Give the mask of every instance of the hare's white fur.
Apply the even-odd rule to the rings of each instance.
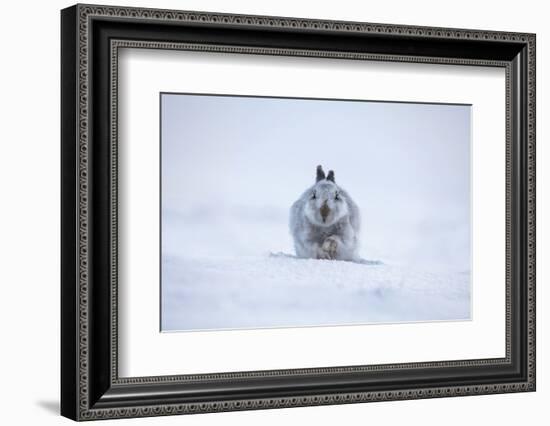
[[[317,169],[317,181],[312,187],[308,188],[292,206],[290,210],[290,231],[294,240],[296,255],[301,258],[344,260],[353,261],[358,259],[358,245],[360,226],[360,214],[357,206],[348,193],[336,184],[334,178],[334,174],[331,170],[326,178],[320,165]]]

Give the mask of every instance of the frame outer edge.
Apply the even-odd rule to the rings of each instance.
[[[88,168],[89,160],[89,123],[90,117],[89,80],[90,48],[91,40],[89,36],[88,15],[85,5],[77,4],[76,8],[77,12],[76,17],[77,45],[76,74],[77,86],[76,105],[78,112],[77,128],[75,142],[78,149],[77,158],[77,175],[78,183],[77,206],[78,240],[77,238],[78,249],[77,253],[78,259],[77,311],[78,327],[78,349],[77,378],[78,382],[76,395],[77,401],[77,421],[90,419],[89,392],[89,376],[90,372],[89,351],[90,334],[88,310],[90,306],[88,293],[89,285],[89,259],[90,255],[89,244],[89,202],[91,194]]]
[[[61,348],[61,398],[60,411],[62,415],[74,420],[78,419],[78,359],[77,343],[79,337],[77,313],[78,309],[77,294],[78,290],[76,237],[77,233],[76,200],[78,189],[76,167],[77,162],[76,139],[76,133],[78,117],[76,113],[77,91],[77,33],[77,7],[73,6],[62,10],[60,15],[61,21],[61,95],[61,143],[60,147],[61,161],[61,174],[60,178],[61,194]]]
[[[527,314],[528,320],[528,379],[530,383],[532,391],[536,391],[536,34],[529,34],[527,46],[528,66],[528,103],[527,107],[528,135],[527,145],[528,157],[528,194],[527,198],[528,202],[528,271],[527,275],[528,297],[528,310]]]
[[[73,322],[78,324],[74,345],[78,359],[75,363],[76,420],[88,420],[105,418],[153,416],[197,412],[211,412],[250,409],[275,408],[388,400],[393,400],[525,391],[534,390],[535,357],[535,322],[534,315],[535,258],[534,235],[530,236],[527,255],[529,272],[526,293],[529,299],[528,367],[529,379],[525,382],[510,382],[492,385],[453,386],[446,388],[407,389],[374,393],[317,395],[313,396],[247,400],[221,401],[199,404],[164,404],[157,406],[127,407],[99,409],[89,408],[88,382],[89,366],[88,347],[89,343],[88,290],[88,239],[89,235],[88,208],[88,138],[89,134],[88,99],[89,68],[88,59],[89,37],[88,18],[92,16],[105,17],[202,23],[222,23],[235,26],[250,25],[265,28],[297,28],[324,30],[331,32],[355,32],[411,35],[415,37],[427,37],[514,42],[526,44],[528,48],[528,105],[525,110],[529,114],[528,145],[528,203],[529,233],[534,232],[535,206],[534,181],[535,115],[535,38],[534,34],[376,24],[314,20],[310,19],[239,15],[88,5],[78,5],[73,7],[76,12],[75,28],[77,40],[77,48],[75,53],[76,73],[76,96],[78,108],[77,129],[78,152],[76,158],[77,200],[76,204],[78,245],[77,284],[77,312]]]

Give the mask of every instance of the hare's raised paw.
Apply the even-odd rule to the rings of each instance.
[[[337,255],[338,246],[338,242],[336,238],[332,237],[328,237],[324,242],[321,248],[323,253],[326,255],[325,259],[335,259]]]
[[[330,255],[326,252],[322,250],[319,250],[316,258],[320,260],[331,260],[331,259]]]

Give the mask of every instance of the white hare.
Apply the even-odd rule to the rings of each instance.
[[[293,237],[296,254],[299,258],[330,259],[354,261],[358,259],[358,241],[360,226],[360,216],[358,207],[348,194],[335,183],[334,171],[330,170],[326,176],[321,166],[318,165],[315,184],[304,192],[300,198],[293,204],[290,210],[290,231]]]

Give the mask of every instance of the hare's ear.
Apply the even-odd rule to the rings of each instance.
[[[327,175],[326,179],[333,182],[334,184],[335,182],[334,171],[332,170],[331,169],[328,173],[328,177]]]
[[[318,165],[316,171],[316,182],[318,182],[321,180],[325,179],[326,177],[321,165]]]

